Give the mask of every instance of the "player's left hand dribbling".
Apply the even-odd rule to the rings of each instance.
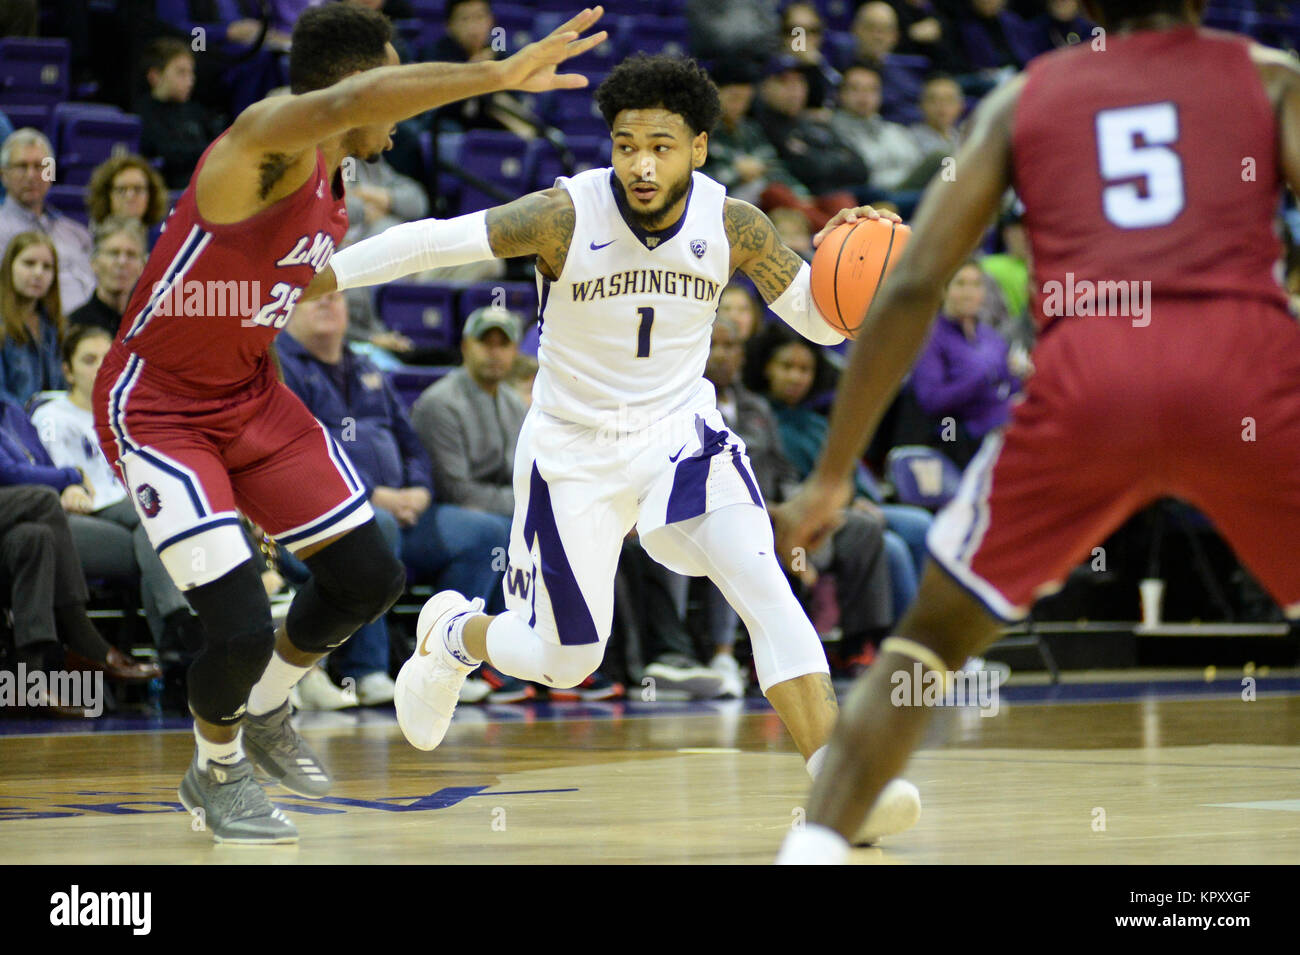
[[[855,222],[861,219],[878,219],[882,218],[890,221],[902,223],[901,217],[894,212],[877,210],[871,206],[861,206],[841,210],[814,236],[812,241],[814,247],[818,246],[825,236],[841,224]]]

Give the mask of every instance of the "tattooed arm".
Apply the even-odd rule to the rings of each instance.
[[[730,262],[732,272],[739,270],[753,280],[765,302],[770,304],[781,296],[795,279],[804,263],[802,259],[782,242],[769,218],[750,203],[735,199],[727,198],[724,207],[724,226],[731,249]]]
[[[536,255],[538,269],[546,278],[555,279],[562,270],[575,224],[575,209],[567,191],[555,188],[524,196],[505,205],[447,220],[427,219],[395,226],[376,236],[343,249],[332,257],[330,264],[315,277],[300,300],[307,301],[336,290],[380,284],[432,268],[500,258]]]

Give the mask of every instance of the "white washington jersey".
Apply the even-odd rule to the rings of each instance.
[[[553,282],[539,276],[540,321],[539,371],[534,387],[534,403],[542,410],[561,419],[590,427],[637,431],[688,404],[713,404],[713,387],[703,377],[718,300],[730,276],[730,250],[724,227],[725,187],[699,172],[693,172],[684,213],[673,227],[648,234],[634,222],[612,168],[600,168],[557,179],[555,185],[568,191],[577,215],[562,273]]]

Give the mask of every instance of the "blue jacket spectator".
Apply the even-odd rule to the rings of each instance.
[[[397,394],[372,360],[344,349],[339,365],[330,365],[316,358],[293,336],[285,333],[277,341],[285,382],[343,446],[369,491],[379,487],[399,488],[422,487],[433,493],[432,466]]]
[[[0,401],[0,485],[35,484],[50,486],[61,493],[66,487],[83,483],[83,476],[77,468],[56,466],[40,440],[39,434],[21,406],[6,398]]]

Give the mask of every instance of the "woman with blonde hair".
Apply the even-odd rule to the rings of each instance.
[[[163,178],[144,157],[133,153],[123,153],[109,158],[94,169],[86,191],[86,203],[92,227],[111,215],[138,220],[147,231],[163,220],[168,211],[169,194]]]
[[[22,232],[11,240],[0,260],[0,397],[24,405],[37,391],[62,389],[66,387],[61,365],[61,343],[66,327],[59,292],[57,252],[50,238],[39,232]]]

